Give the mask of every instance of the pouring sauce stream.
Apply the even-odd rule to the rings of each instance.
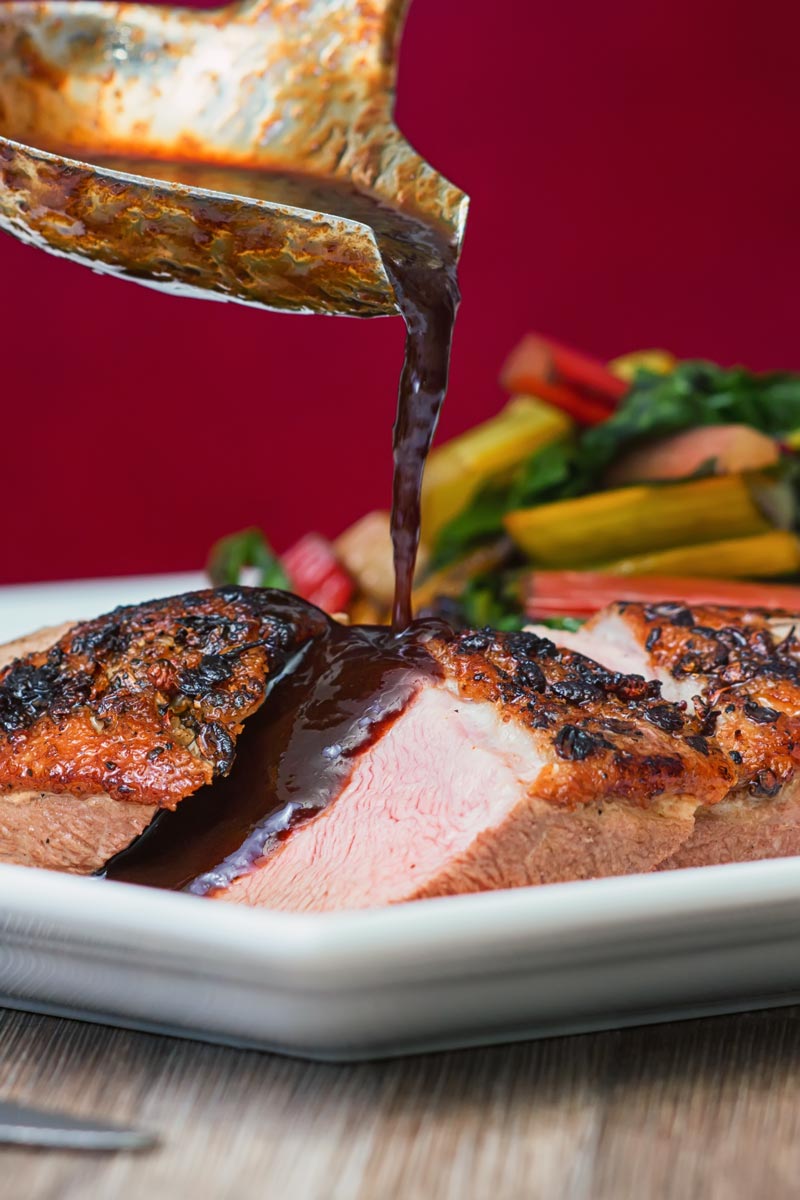
[[[184,162],[170,162],[108,156],[100,160],[101,165],[124,172],[320,212],[357,221],[371,228],[408,331],[393,435],[394,475],[391,525],[395,570],[395,594],[391,621],[396,632],[406,627],[412,619],[411,594],[420,533],[420,502],[423,470],[446,392],[454,324],[459,302],[456,253],[446,230],[347,182],[301,174]]]
[[[248,721],[231,774],[183,801],[174,812],[162,812],[140,838],[109,863],[104,874],[110,878],[210,894],[253,867],[300,823],[323,809],[347,780],[353,755],[374,740],[411,700],[426,678],[436,674],[435,663],[424,647],[431,636],[447,636],[448,630],[438,623],[412,622],[412,589],[420,532],[422,474],[446,391],[453,330],[459,299],[455,251],[444,231],[345,183],[257,170],[113,158],[103,162],[113,169],[315,210],[360,221],[372,229],[408,331],[393,436],[394,472],[391,526],[395,571],[392,629],[345,628],[331,621],[322,635],[302,649],[288,671],[275,681],[261,710]]]

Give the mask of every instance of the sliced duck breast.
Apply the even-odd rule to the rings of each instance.
[[[191,888],[234,902],[302,911],[368,907],[426,897],[651,870],[676,852],[691,834],[699,796],[710,805],[727,793],[735,776],[730,764],[703,736],[698,723],[661,699],[658,686],[635,677],[610,672],[580,655],[557,649],[551,640],[533,635],[479,632],[428,642],[437,672],[420,680],[408,704],[354,755],[349,775],[324,808],[268,842],[249,868],[235,856],[195,881]]]
[[[94,872],[144,830],[160,808],[169,809],[208,782],[229,772],[243,723],[264,701],[269,680],[325,621],[315,609],[288,607],[282,593],[232,587],[204,591],[119,609],[93,621],[46,630],[0,648],[0,861],[84,873]]]

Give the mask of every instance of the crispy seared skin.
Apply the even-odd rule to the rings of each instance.
[[[76,797],[38,790],[23,789],[0,793],[0,862],[49,868],[75,873],[89,873],[101,867],[106,860],[131,841],[147,827],[157,810],[155,806],[132,803],[121,804],[103,794]],[[43,629],[0,647],[0,670],[17,659],[51,647],[72,628],[71,622]]]
[[[692,866],[800,853],[800,643],[796,635],[800,617],[789,612],[708,606],[689,607],[672,603],[650,605],[618,603],[599,613],[580,633],[567,635],[570,644],[585,648],[608,663],[637,661],[642,671],[660,681],[666,696],[692,710],[736,771],[736,783],[722,804],[698,810],[694,835],[663,866]]]
[[[646,647],[654,673],[668,693],[688,700],[736,769],[738,785],[757,798],[772,798],[793,778],[800,760],[800,643],[795,634],[800,618],[790,613],[706,606],[690,608],[671,604],[649,606],[621,604],[617,610],[641,646]]]
[[[0,791],[55,793],[79,797],[103,795],[115,800],[168,808],[231,768],[236,740],[244,721],[264,700],[268,682],[325,620],[314,608],[288,607],[281,592],[227,586],[120,609],[96,620],[73,626],[47,649],[38,649],[8,664],[0,673]]]
[[[705,734],[701,723],[662,699],[660,685],[641,676],[612,672],[579,653],[557,647],[552,641],[529,632],[507,633],[464,632],[451,641],[433,643],[432,652],[465,697],[492,701],[501,707],[506,721],[516,721],[534,734],[549,763],[536,781],[536,796],[549,803],[572,809],[605,796],[644,808],[680,783],[681,791],[711,804],[722,798],[736,779],[730,763]]]

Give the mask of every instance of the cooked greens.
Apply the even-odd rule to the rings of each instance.
[[[256,527],[252,527],[220,539],[211,549],[206,567],[208,575],[215,586],[241,583],[244,569],[253,568],[258,572],[257,581],[258,586],[290,590],[290,581],[278,558],[270,546],[262,531]]]
[[[438,566],[453,561],[484,540],[497,535],[505,513],[525,507],[586,494],[600,487],[605,473],[621,452],[640,442],[682,432],[693,427],[726,424],[745,424],[776,438],[800,428],[800,377],[783,371],[757,375],[740,367],[727,369],[705,361],[683,361],[668,375],[639,370],[628,393],[610,418],[581,432],[576,439],[542,447],[525,462],[509,485],[486,485],[460,514],[443,528],[437,541],[435,555]]]

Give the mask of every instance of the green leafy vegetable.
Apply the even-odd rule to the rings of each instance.
[[[506,511],[578,496],[592,490],[595,483],[595,474],[591,456],[583,452],[581,443],[564,442],[542,448],[526,462],[506,495]]]
[[[443,528],[437,541],[434,568],[447,565],[462,557],[473,547],[497,537],[502,530],[502,519],[508,508],[508,488],[491,484],[479,490],[466,508]]]
[[[289,579],[280,562],[260,529],[253,527],[220,539],[211,549],[206,568],[207,573],[215,586],[240,583],[244,568],[254,568],[259,571],[258,586],[289,590],[291,586]]]
[[[681,362],[669,376],[640,370],[624,400],[607,420],[583,431],[576,441],[545,446],[525,462],[510,486],[485,488],[440,534],[435,553],[437,565],[445,565],[486,539],[498,535],[505,512],[589,493],[600,487],[605,472],[620,453],[638,442],[667,436],[695,427],[722,424],[745,424],[776,438],[800,428],[800,376],[778,372],[756,375],[740,367],[727,369],[700,360]]]
[[[579,630],[586,620],[572,617],[551,617],[544,619],[538,619],[537,624],[556,630],[573,632]]]
[[[664,436],[694,427],[722,424],[745,424],[772,436],[779,436],[800,427],[800,377],[786,373],[753,374],[740,367],[725,369],[704,361],[688,361],[678,365],[671,375],[638,372],[630,391],[617,411],[605,422],[587,431],[582,440],[582,446],[609,464],[622,447],[642,439]]]
[[[515,631],[522,628],[527,619],[522,611],[519,582],[516,576],[499,573],[492,573],[475,578],[467,584],[459,600],[459,606],[464,624],[471,628],[489,627],[507,631]]]

